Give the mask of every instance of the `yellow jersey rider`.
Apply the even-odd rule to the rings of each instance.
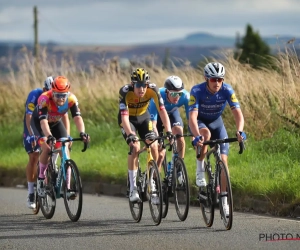
[[[167,113],[165,109],[163,100],[161,97],[158,89],[154,83],[150,83],[150,77],[147,71],[142,68],[138,68],[131,73],[131,83],[120,88],[119,95],[119,108],[118,121],[122,134],[128,145],[133,147],[132,154],[128,156],[128,172],[130,184],[130,193],[129,198],[132,203],[140,200],[137,190],[136,184],[138,151],[140,150],[140,143],[136,141],[137,137],[137,131],[141,138],[150,140],[155,137],[155,135],[149,113],[148,108],[151,99],[153,99],[164,126],[165,127],[170,140],[172,139],[170,121]],[[158,157],[158,144],[156,142],[151,145],[151,150],[154,160],[157,161]],[[154,190],[156,185],[152,179],[151,184]],[[155,203],[158,197],[152,197],[152,201]]]

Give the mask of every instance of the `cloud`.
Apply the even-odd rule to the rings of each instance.
[[[8,40],[33,40],[33,6],[38,5],[39,33],[40,41],[54,41],[68,43],[106,43],[133,43],[150,42],[171,40],[175,38],[181,38],[192,32],[206,32],[216,35],[235,36],[236,32],[243,34],[248,23],[263,36],[281,34],[300,36],[300,30],[297,26],[300,22],[300,6],[297,0],[275,0],[270,5],[270,0],[216,0],[212,1],[194,0],[163,0],[142,1],[132,0],[110,0],[102,1],[88,0],[82,1],[62,0],[29,0],[25,1],[9,0],[2,0],[0,12],[0,38]]]

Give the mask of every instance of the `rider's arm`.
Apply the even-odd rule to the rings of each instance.
[[[73,103],[71,107],[70,106],[70,111],[77,129],[79,133],[85,133],[85,126],[83,120],[81,116],[81,114],[80,110],[78,106],[78,101],[75,95],[72,94],[69,98],[70,103]],[[70,131],[70,126],[69,124],[69,129],[68,134]],[[64,114],[67,115],[68,115],[68,113]]]
[[[129,85],[126,85],[122,87],[119,92],[119,111],[121,116],[121,120],[122,124],[121,125],[123,128],[127,136],[131,134],[135,134],[131,129],[129,118],[129,112],[126,99],[129,89]]]
[[[236,125],[237,131],[243,131],[244,127],[244,117],[242,112],[240,108],[234,108],[236,109],[232,109],[232,113],[233,113]]]
[[[62,117],[62,121],[65,127],[68,134],[69,136],[70,134],[70,123],[69,119],[68,112]]]
[[[131,134],[135,134],[131,129],[130,123],[129,120],[129,116],[124,114],[121,114],[121,118],[122,124],[123,129],[124,129],[127,136]]]
[[[164,126],[166,131],[172,131],[171,129],[170,120],[166,110],[165,109],[161,109],[159,112],[160,117]]]
[[[192,133],[194,137],[199,136],[200,136],[199,130],[198,127],[197,119],[198,113],[197,111],[190,111],[189,114],[189,126]]]
[[[85,133],[85,126],[83,120],[81,116],[76,116],[74,117],[73,118],[73,119],[79,133],[80,132]]]
[[[52,135],[50,129],[48,122],[48,121],[47,119],[44,119],[40,120],[40,122],[41,128],[45,136],[47,137],[51,135]]]
[[[33,135],[30,124],[31,119],[32,115],[33,114],[26,114],[25,119],[27,129],[30,136],[32,136]]]

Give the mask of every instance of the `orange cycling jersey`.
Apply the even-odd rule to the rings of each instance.
[[[119,92],[119,106],[120,114],[123,115],[136,116],[140,116],[144,114],[147,110],[151,99],[153,99],[156,106],[157,110],[161,110],[165,109],[163,100],[161,97],[157,87],[156,88],[156,84],[150,83],[147,88],[146,92],[144,96],[140,98],[134,94],[134,89],[133,85],[129,84],[122,87]]]
[[[52,90],[48,91],[43,93],[38,99],[38,106],[37,104],[38,110],[38,116],[39,120],[47,119],[49,124],[54,124],[58,122],[68,111],[70,109],[72,116],[72,117],[79,116],[81,115],[80,110],[78,106],[78,101],[75,95],[71,93],[70,92],[65,103],[61,106],[57,106],[53,100],[52,97]]]

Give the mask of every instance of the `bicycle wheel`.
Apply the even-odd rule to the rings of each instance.
[[[141,200],[140,202],[130,202],[130,201],[128,198],[129,204],[129,205],[132,217],[133,217],[134,221],[138,223],[141,220],[143,211],[143,200],[142,185],[142,181],[143,177],[142,177],[140,168],[138,168],[136,182],[138,193]],[[130,188],[130,186],[129,177],[128,175],[127,182],[127,186],[129,190]]]
[[[68,215],[71,221],[75,222],[79,219],[81,215],[83,198],[82,193],[82,184],[78,168],[76,164],[73,160],[70,159],[66,161],[65,168],[66,173],[67,173],[69,168],[70,173],[70,177],[69,175],[70,181],[70,189],[68,189],[67,184],[68,175],[66,175],[66,179],[63,180],[64,200],[65,207]]]
[[[35,189],[34,193],[35,207],[33,210],[33,214],[35,215],[39,213],[40,208],[40,204],[39,202],[37,189],[36,187],[36,183],[34,189]]]
[[[155,224],[155,225],[159,225],[161,223],[162,215],[162,201],[163,203],[162,195],[162,191],[160,177],[157,165],[155,161],[151,160],[148,164],[149,170],[149,177],[147,191],[149,195],[150,199],[149,200],[149,205],[152,218]],[[150,183],[153,182],[155,183]]]
[[[211,171],[207,166],[206,162],[204,162],[205,166],[205,176],[207,176],[207,185],[208,186],[199,188],[199,193],[200,207],[204,221],[207,227],[211,227],[213,225],[214,219],[214,192],[213,190],[214,176],[211,175]]]
[[[219,167],[220,175],[219,173],[220,183],[220,189],[221,191],[219,201],[219,206],[222,220],[226,229],[226,230],[230,230],[232,226],[233,218],[233,202],[231,186],[230,179],[227,168],[223,162],[219,161],[218,163]],[[228,214],[226,214],[226,209],[225,211],[224,206],[227,206],[228,210]],[[225,184],[222,180],[222,176],[223,176],[223,180],[225,180]],[[226,190],[226,192],[225,192],[221,190]]]
[[[173,181],[172,179],[173,184],[174,196],[175,204],[175,208],[179,219],[182,221],[186,220],[189,210],[190,200],[189,183],[187,174],[186,167],[183,160],[179,157],[177,157],[175,161],[174,167],[173,170]]]
[[[44,184],[45,186],[45,197],[38,197],[38,202],[40,206],[40,208],[43,214],[46,219],[51,219],[53,216],[55,211],[56,205],[55,187],[53,185],[52,175],[51,171],[48,166],[46,172]]]
[[[169,205],[168,188],[167,170],[167,162],[166,157],[165,155],[162,165],[163,171],[160,172],[162,172],[161,177],[162,188],[163,198],[162,217],[163,218],[165,218],[167,216]]]

